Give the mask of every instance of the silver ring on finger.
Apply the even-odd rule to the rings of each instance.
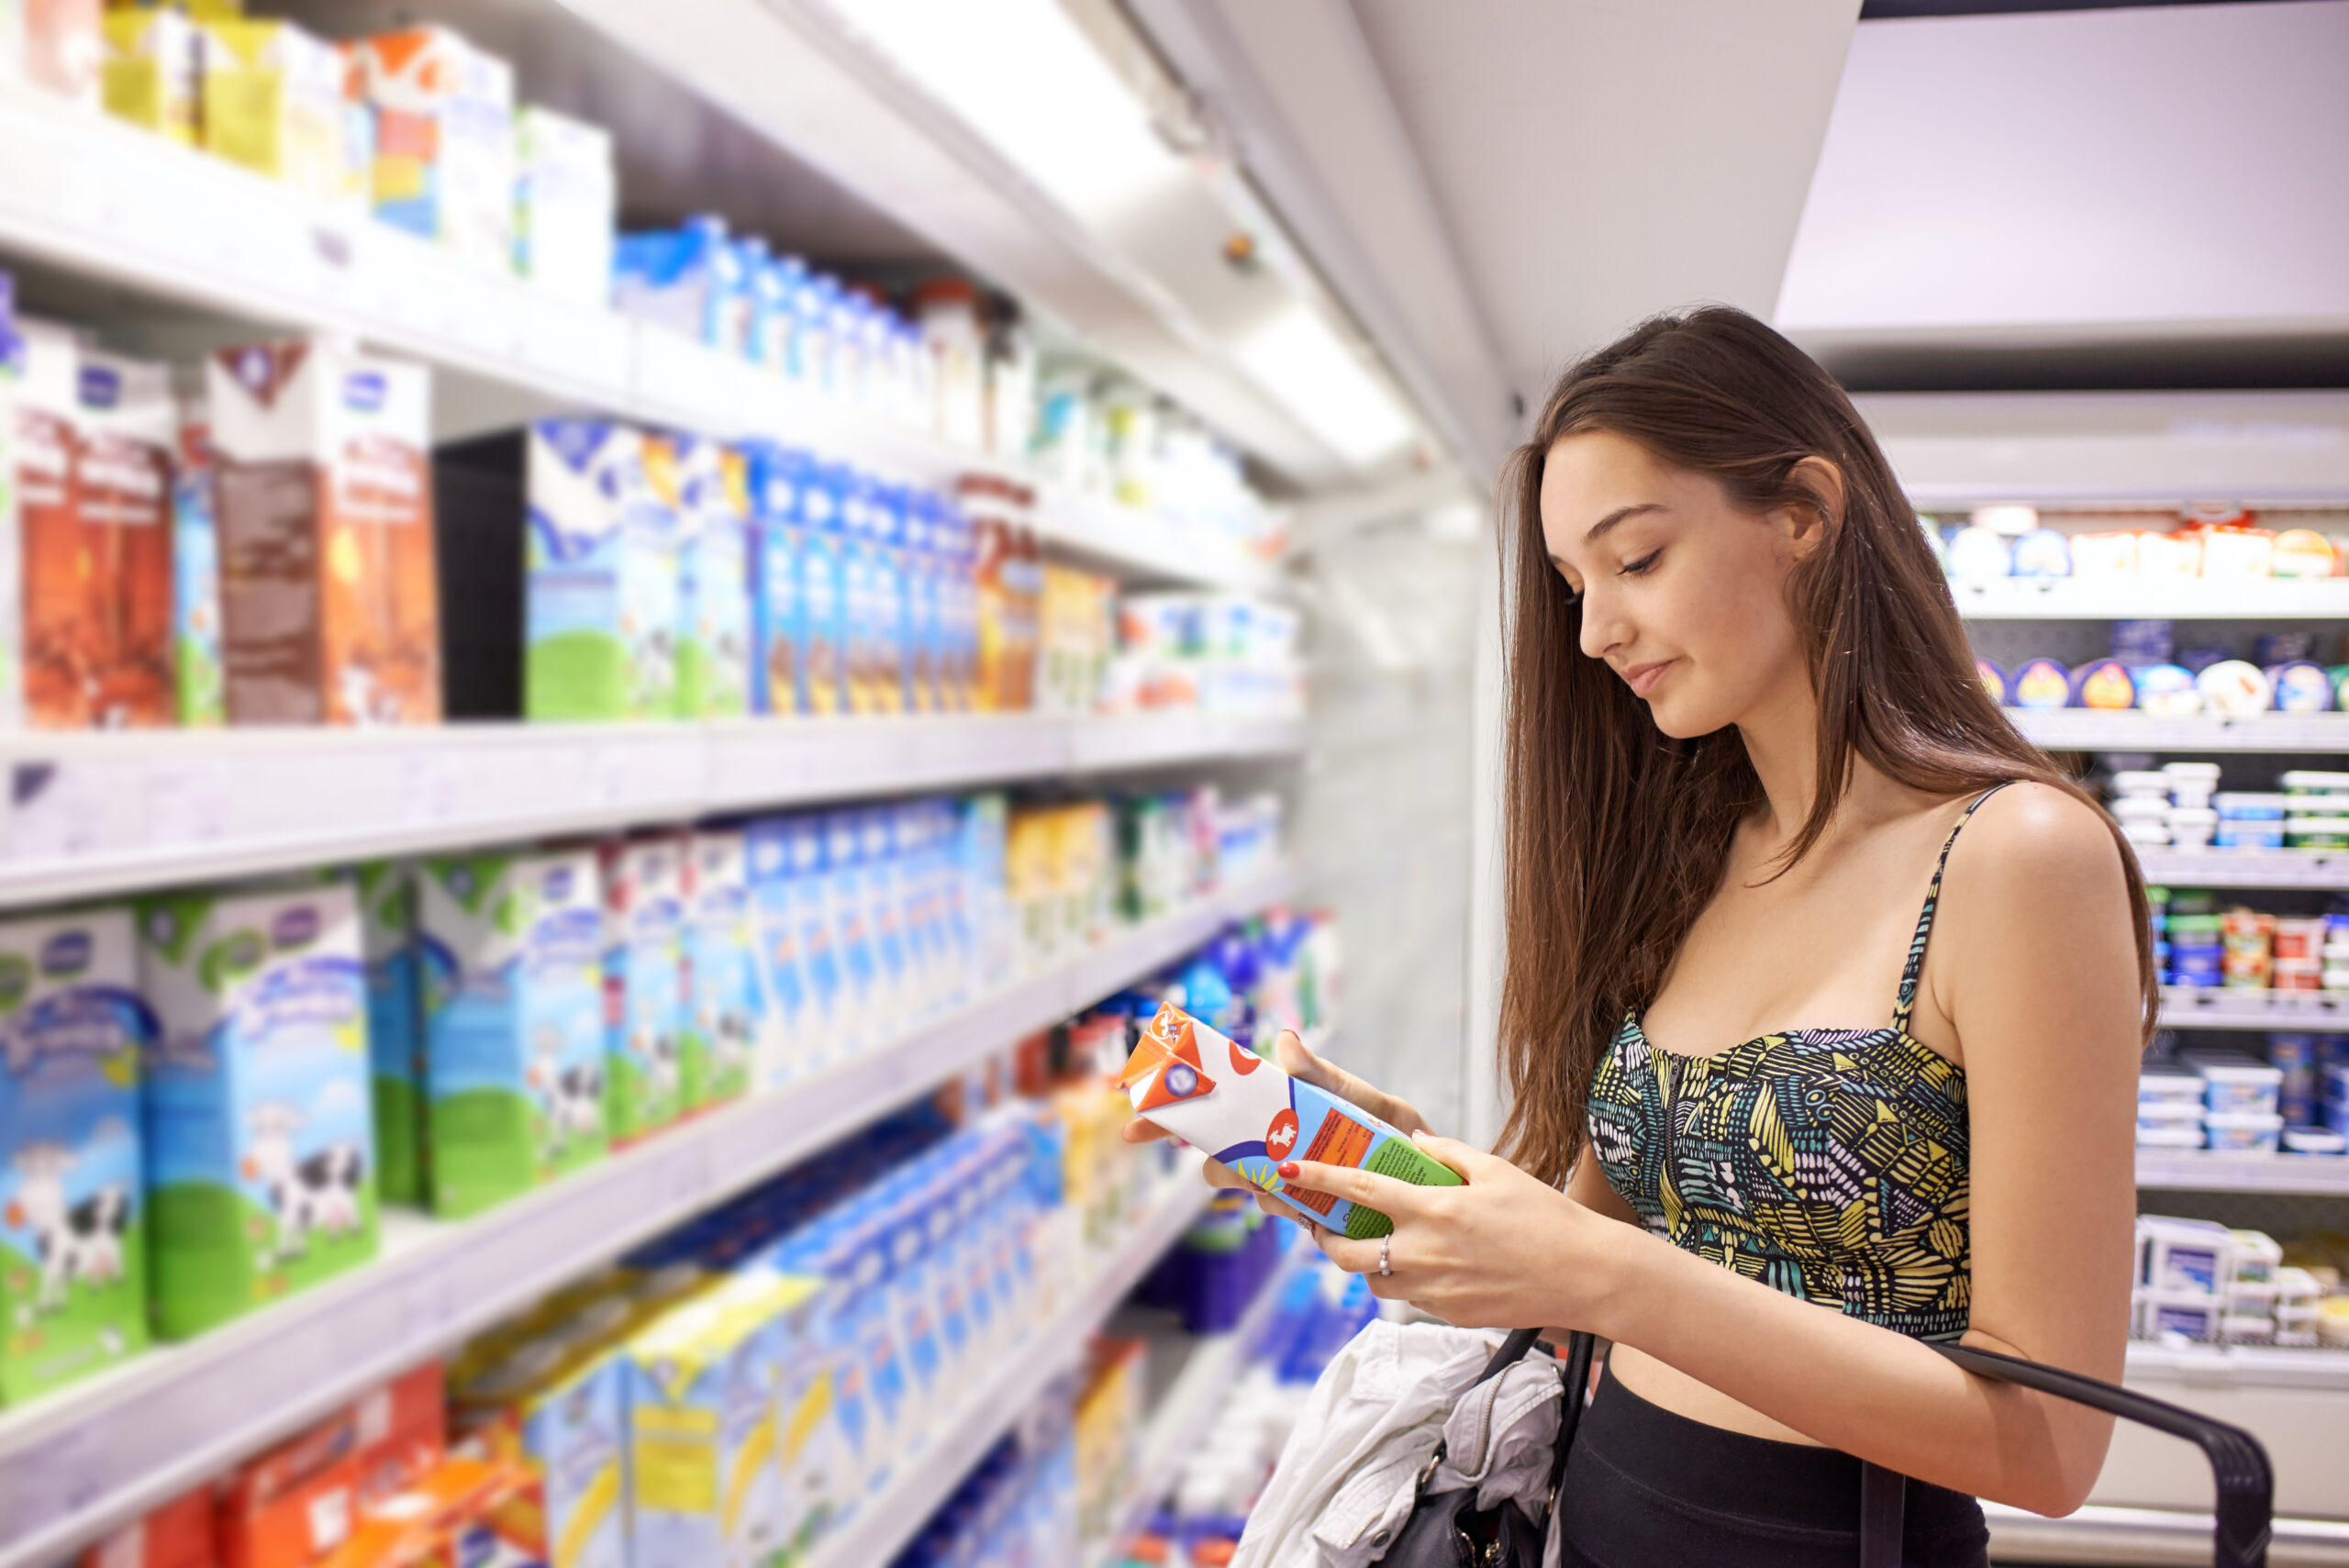
[[[1392,1277],[1391,1257],[1390,1252],[1393,1234],[1391,1230],[1382,1238],[1379,1258],[1379,1274],[1383,1277]]]

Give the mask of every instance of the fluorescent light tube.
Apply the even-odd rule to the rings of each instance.
[[[1316,312],[1292,302],[1237,343],[1234,353],[1241,366],[1298,420],[1353,465],[1364,468],[1410,441],[1414,428],[1403,409],[1353,351]]]

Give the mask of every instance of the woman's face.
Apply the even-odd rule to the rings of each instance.
[[[1737,507],[1710,475],[1669,467],[1635,441],[1612,432],[1592,431],[1562,437],[1548,451],[1541,495],[1542,525],[1549,558],[1582,603],[1581,651],[1608,664],[1648,706],[1660,730],[1676,739],[1702,736],[1810,695],[1810,680],[1785,591],[1788,572],[1820,535],[1816,513],[1793,507],[1759,516]]]

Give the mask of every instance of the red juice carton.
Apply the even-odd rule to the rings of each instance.
[[[1152,1020],[1119,1078],[1135,1112],[1206,1151],[1295,1214],[1353,1240],[1387,1235],[1394,1226],[1386,1213],[1324,1193],[1289,1189],[1277,1168],[1295,1159],[1356,1168],[1420,1185],[1464,1185],[1461,1175],[1421,1150],[1405,1133],[1343,1099],[1294,1077],[1169,1004]]]

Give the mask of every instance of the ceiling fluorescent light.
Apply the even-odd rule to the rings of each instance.
[[[1186,177],[1186,166],[1159,139],[1145,106],[1054,0],[827,0],[832,11],[896,68],[966,124],[1043,191],[1081,219],[1100,226],[1149,201],[1167,183]]]
[[[1316,311],[1292,302],[1235,345],[1235,354],[1242,367],[1303,425],[1356,468],[1367,467],[1408,443],[1414,428],[1401,406]]]

